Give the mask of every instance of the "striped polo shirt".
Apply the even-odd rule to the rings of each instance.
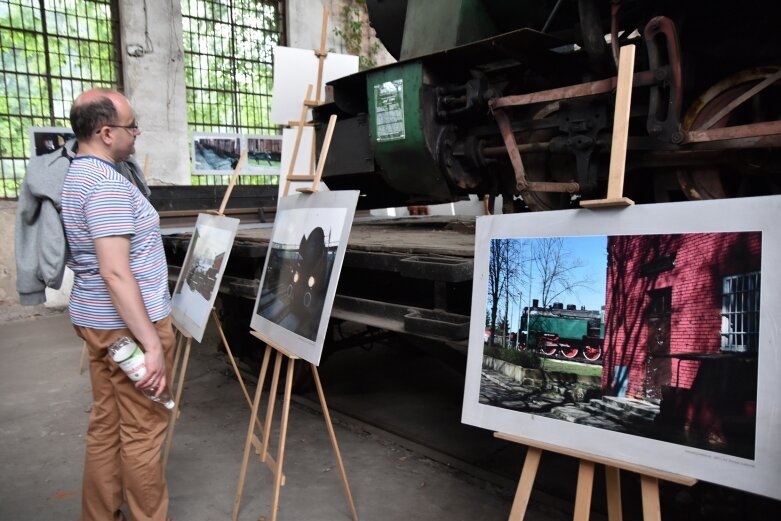
[[[102,237],[126,235],[130,237],[130,268],[138,284],[150,321],[157,321],[169,315],[171,310],[166,259],[160,235],[159,216],[154,208],[130,182],[117,172],[113,164],[92,156],[80,156],[73,160],[64,182],[62,193],[62,216],[68,247],[67,266],[73,270],[75,277],[69,305],[70,318],[74,325],[99,329],[114,329],[126,327],[113,305],[106,285],[99,271],[94,240]]]

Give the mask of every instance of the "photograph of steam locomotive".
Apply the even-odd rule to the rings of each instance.
[[[522,307],[516,344],[487,341],[480,397],[484,403],[582,424],[753,459],[756,415],[762,236],[760,232],[732,232],[563,238],[495,239],[490,242],[488,303],[489,317],[506,296],[493,290],[499,280],[508,292],[514,281],[543,297],[543,305],[534,299],[531,306]],[[596,293],[599,311],[556,303],[544,305],[548,298],[566,293],[587,302],[589,292]],[[587,270],[602,270],[601,291],[587,286],[597,280]]]
[[[251,323],[251,327],[273,342],[310,362],[318,364],[343,257],[357,201],[357,192],[318,192],[311,194],[296,194],[281,199],[276,216]]]
[[[201,341],[217,294],[222,276],[225,269],[238,226],[239,219],[206,214],[199,214],[183,265],[172,294],[172,317],[178,328],[185,332],[197,341]]]

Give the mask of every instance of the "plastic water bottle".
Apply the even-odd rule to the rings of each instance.
[[[128,337],[121,336],[107,348],[112,358],[127,375],[133,381],[138,381],[146,375],[145,357],[144,353],[136,343]],[[166,389],[159,396],[155,396],[156,388],[141,390],[147,397],[170,410],[174,408],[174,402]]]

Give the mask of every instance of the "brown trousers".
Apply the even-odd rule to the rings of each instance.
[[[166,521],[169,497],[160,455],[170,413],[163,407],[147,398],[112,360],[107,354],[107,347],[119,336],[132,336],[128,329],[103,330],[74,326],[77,335],[86,341],[88,347],[90,376],[92,386],[93,402],[88,429],[83,484],[81,521],[120,521],[125,519],[120,509],[123,504],[123,488],[132,521]],[[175,342],[171,319],[168,317],[155,323],[165,354],[168,385],[170,385]]]

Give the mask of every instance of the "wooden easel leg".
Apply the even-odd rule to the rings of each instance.
[[[581,459],[579,469],[573,521],[586,521],[589,519],[593,486],[593,482],[595,466],[594,462]]]
[[[270,428],[273,420],[273,416],[278,388],[280,369],[283,355],[277,351],[275,360],[274,369],[272,375],[272,380],[271,387],[269,391],[269,398],[265,421],[265,429],[263,433],[263,445],[261,453],[262,460],[265,461],[265,456],[268,451],[270,435]]]
[[[212,316],[221,338],[224,345],[235,374],[249,406],[251,407],[252,401],[247,390],[240,372],[238,368],[231,349],[226,337],[220,321],[215,310],[211,309]]]
[[[278,469],[275,476],[274,493],[272,507],[271,521],[276,521],[277,517],[283,465],[289,413],[292,390],[293,374],[295,359],[289,357],[288,362],[282,409],[277,460]],[[280,352],[277,359],[281,359],[282,354]]]
[[[267,346],[264,356],[258,379],[258,384],[254,398],[251,407],[251,415],[249,423],[247,436],[244,449],[241,470],[233,507],[232,520],[236,521],[240,510],[240,506],[249,458],[250,449],[254,435],[255,422],[257,418],[263,386],[268,367],[270,355],[271,347]]]
[[[345,469],[334,431],[330,415],[325,398],[317,368],[314,364],[310,364],[312,371],[325,421],[331,442],[339,468],[346,497],[349,504],[354,521],[358,521],[358,516],[351,493]]]
[[[610,466],[605,466],[607,502],[608,518],[609,521],[622,521],[622,509],[620,483],[620,472],[618,468]]]
[[[163,469],[167,468],[166,467],[172,443],[176,423],[178,416],[181,396],[189,358],[192,341],[192,337],[188,337],[186,343],[182,361],[182,366],[179,375],[174,401],[174,406],[169,419],[169,423],[166,436],[165,447],[163,453]]]
[[[643,509],[643,517],[644,521],[661,521],[661,512],[659,496],[659,482],[657,478],[645,475],[641,475],[641,490]]]
[[[176,341],[174,354],[173,361],[173,366],[171,372],[171,380],[172,380],[169,384],[169,390],[172,394],[176,392],[175,382],[180,361],[182,352],[182,347],[184,343],[185,337],[181,332],[177,330],[176,333]]]
[[[528,447],[521,475],[511,510],[509,521],[522,521],[527,510],[531,492],[541,458],[542,450],[535,447]]]

